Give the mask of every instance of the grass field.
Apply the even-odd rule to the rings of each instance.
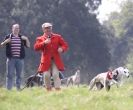
[[[0,110],[133,110],[133,84],[125,84],[125,85],[119,88],[119,89],[114,86],[114,87],[110,88],[112,89],[108,92],[104,91],[106,90],[96,91],[89,91],[87,86],[83,85],[78,88],[79,87],[67,87],[69,88],[63,87],[61,91],[56,91],[54,90],[50,92],[48,92],[43,88],[35,88],[25,89],[22,91],[16,91],[15,87],[12,91],[8,91],[4,88],[0,88]]]

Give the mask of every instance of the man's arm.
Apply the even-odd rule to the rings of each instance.
[[[59,38],[60,48],[59,46],[58,51],[59,53],[64,52],[68,50],[68,45],[66,41],[60,36]]]
[[[35,42],[34,45],[34,50],[36,51],[40,51],[44,49],[45,45],[44,41],[46,40],[42,40],[44,39],[42,37],[38,37]]]
[[[26,41],[26,45],[29,49],[30,47],[30,43],[29,39],[25,36],[20,37],[23,38],[21,39]]]
[[[0,47],[2,47],[8,43],[10,43],[11,39],[12,38],[9,38],[5,40],[0,44]]]

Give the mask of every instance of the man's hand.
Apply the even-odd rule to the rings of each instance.
[[[49,44],[51,41],[50,37],[49,39],[48,37],[44,42],[44,44]]]
[[[9,38],[7,39],[0,44],[0,48],[1,47],[5,45],[11,41],[11,38]]]
[[[59,54],[60,53],[64,52],[63,51],[63,50],[60,46],[58,49]]]

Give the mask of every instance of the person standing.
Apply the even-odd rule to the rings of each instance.
[[[63,53],[68,50],[68,45],[66,41],[65,41],[61,35],[53,33],[52,30],[52,24],[48,22],[47,22],[43,24],[42,25],[42,29],[44,33],[42,36],[37,37],[37,38],[34,45],[34,49],[37,51],[41,51],[42,55],[41,53],[41,59],[40,64],[38,69],[38,73],[39,72],[44,74],[44,80],[46,89],[49,91],[52,89],[51,82],[51,75],[52,77],[54,82],[54,86],[55,90],[60,90],[61,88],[60,89],[61,84],[61,81],[59,77],[59,71],[63,71],[65,69],[64,66],[63,62],[61,58],[60,54]]]
[[[20,33],[20,26],[19,24],[16,24],[12,25],[12,33],[11,33],[8,35],[6,35],[4,40],[0,45],[2,48],[5,44],[6,46],[6,55],[7,59],[6,64],[6,71],[7,75],[6,82],[6,86],[8,90],[11,90],[13,86],[14,73],[16,73],[16,86],[17,90],[20,90],[21,86],[21,77],[24,67],[25,50],[25,46],[29,48],[30,47],[30,43],[27,37],[26,36],[22,36]]]

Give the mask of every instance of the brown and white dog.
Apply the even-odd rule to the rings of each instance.
[[[102,73],[101,73],[94,77],[91,81],[89,87],[90,90],[92,90],[95,85],[97,90],[102,90],[100,89],[105,88],[108,92],[110,89],[110,82],[116,83],[117,85],[117,82],[113,79],[113,75],[114,75],[116,74],[111,71],[106,72]]]
[[[75,74],[67,78],[67,87],[69,84],[76,85],[79,87],[80,81],[80,70],[78,69]]]

